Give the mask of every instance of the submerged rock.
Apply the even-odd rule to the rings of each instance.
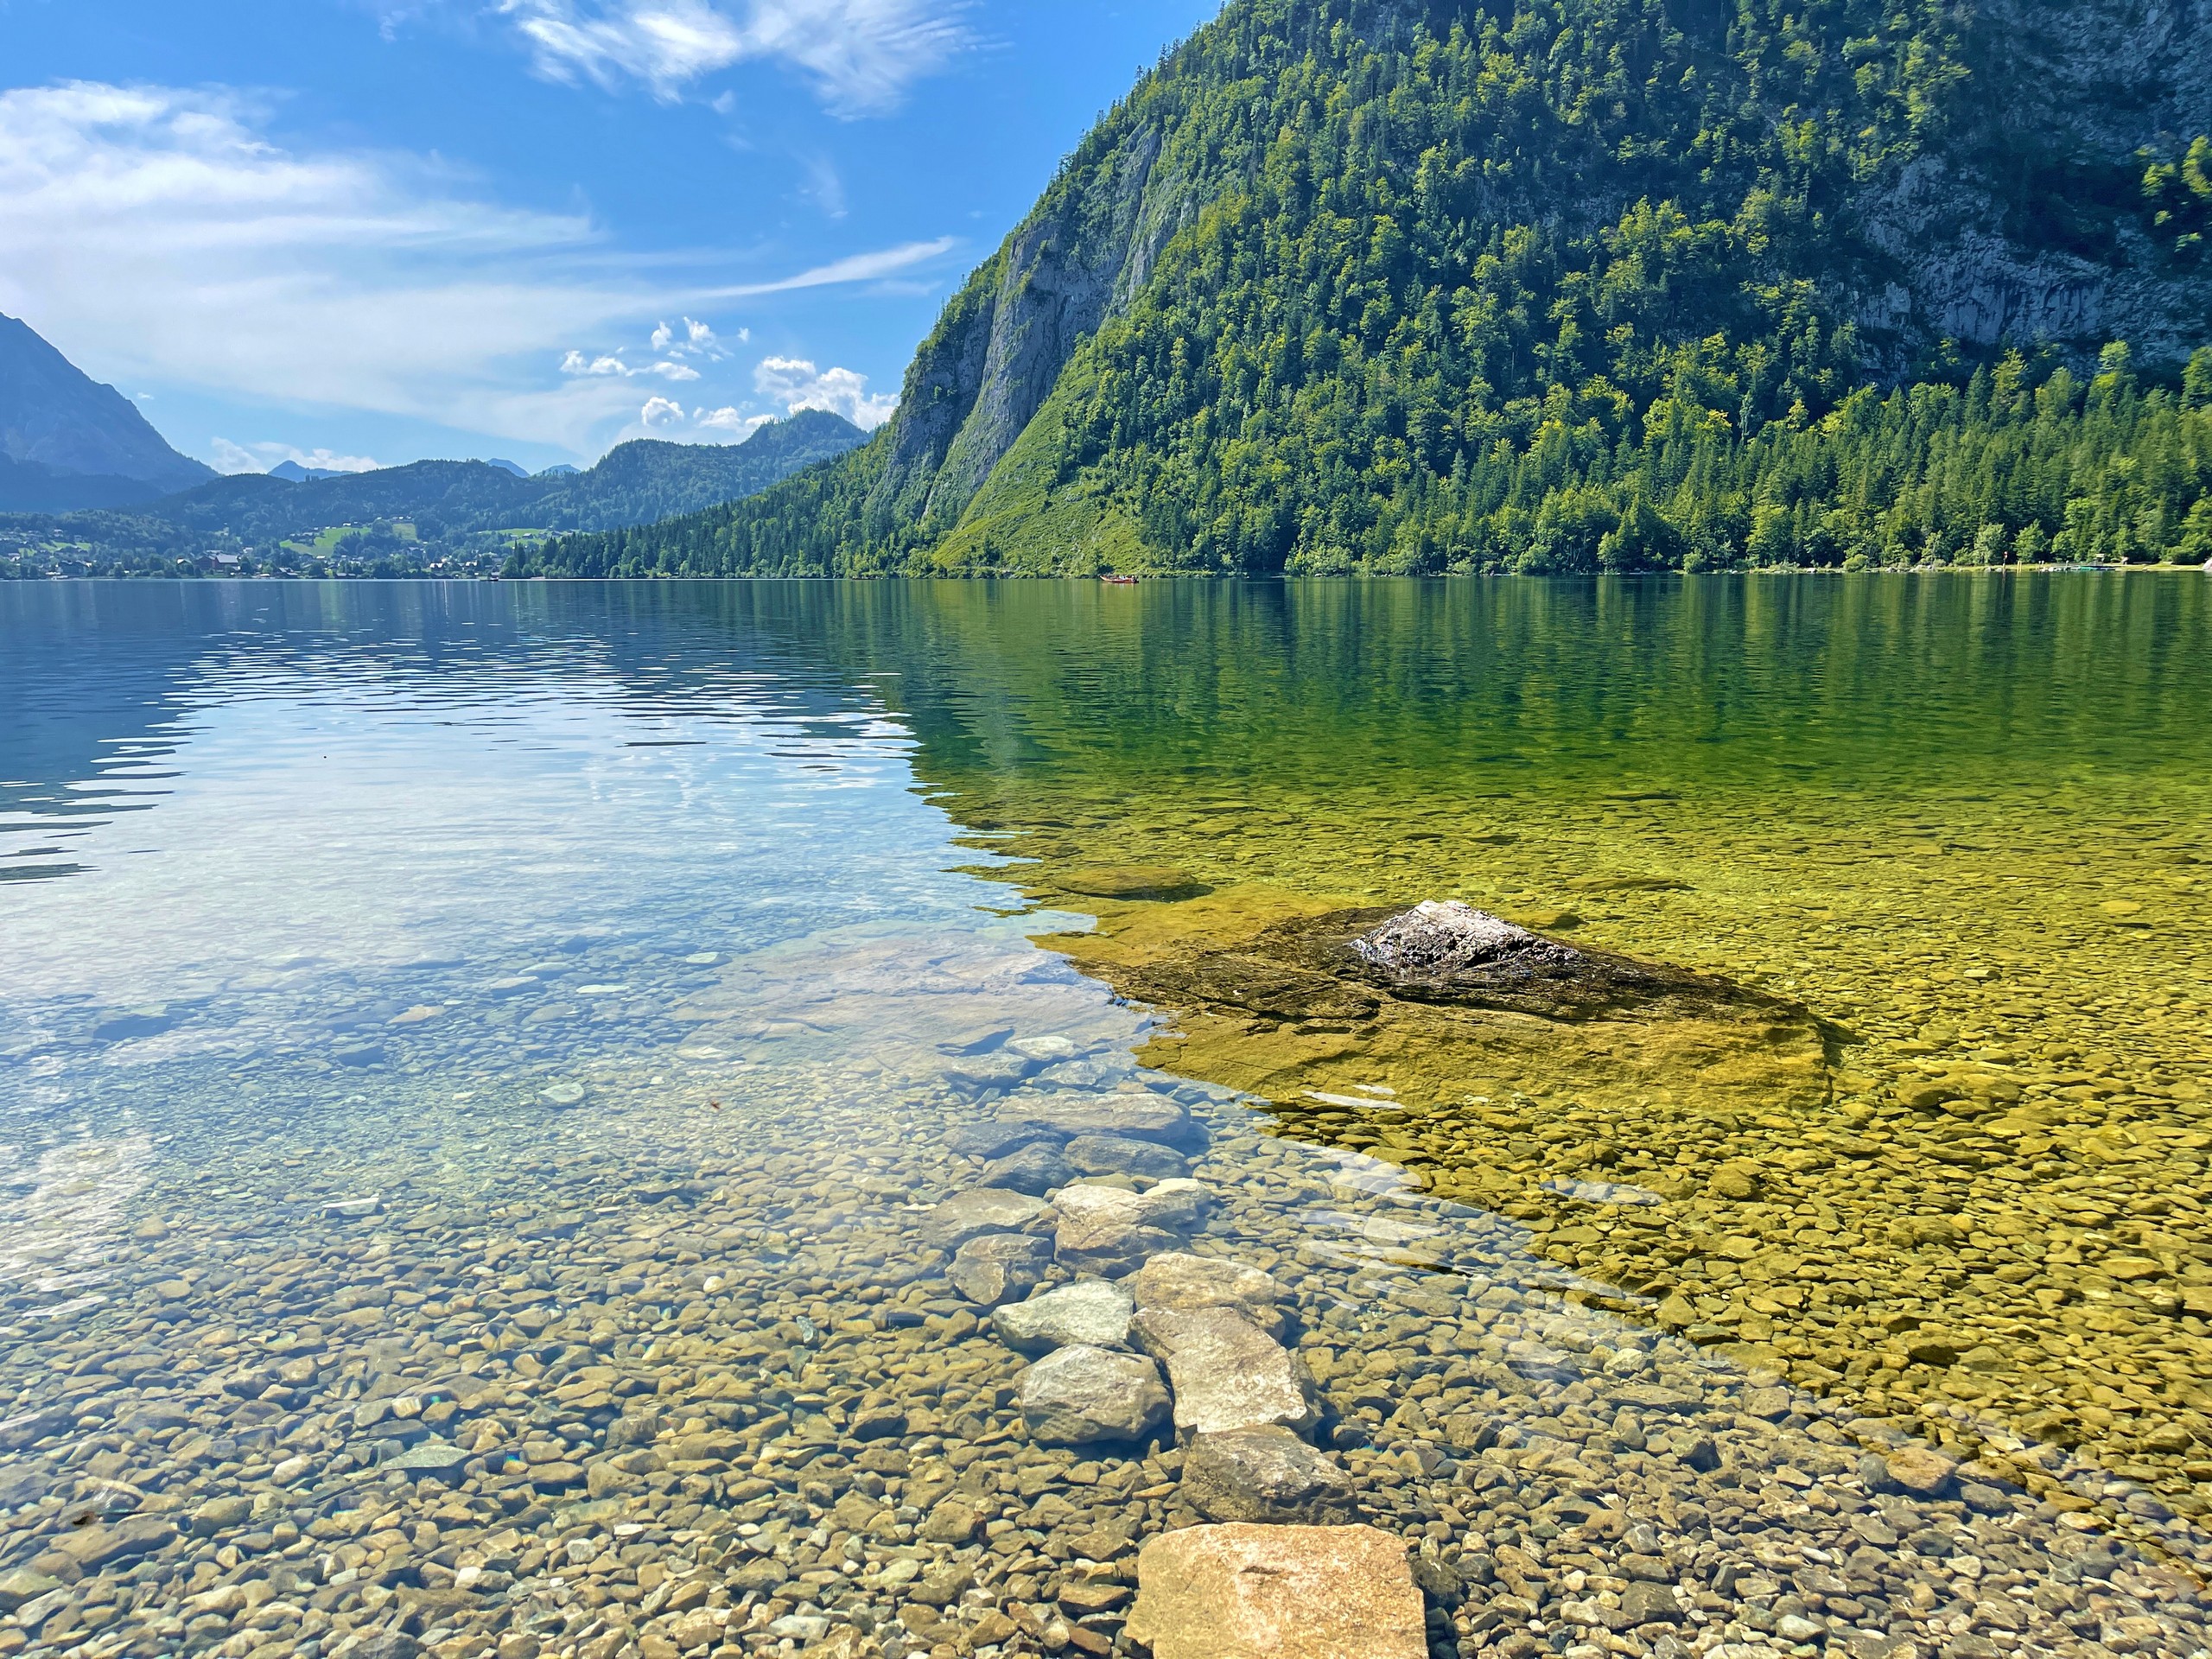
[[[1371,1527],[1277,1527],[1232,1524],[1188,1528],[1155,1538],[1140,1553],[1139,1594],[1126,1630],[1130,1639],[1150,1649],[1155,1659],[1427,1659],[1424,1604],[1400,1540]]]
[[[1001,1118],[1038,1131],[1068,1139],[1087,1135],[1110,1135],[1152,1142],[1185,1152],[1203,1151],[1207,1143],[1207,1132],[1178,1100],[1147,1091],[1071,1096],[1063,1101],[1048,1097],[1026,1096],[1008,1101],[999,1109]]]
[[[1119,1286],[1099,1280],[1084,1280],[1020,1302],[998,1307],[992,1323],[1001,1338],[1019,1352],[1041,1353],[1071,1345],[1119,1348],[1126,1344],[1135,1309],[1129,1293]]]
[[[933,1207],[923,1220],[920,1230],[926,1242],[950,1249],[984,1233],[1022,1230],[1042,1217],[1047,1208],[1040,1198],[1004,1188],[981,1188],[959,1193]]]
[[[1027,1235],[1001,1233],[981,1235],[962,1245],[946,1270],[947,1279],[965,1299],[988,1307],[1028,1294],[1042,1280],[1052,1262],[1052,1246],[1047,1239]]]
[[[1179,1244],[1184,1233],[1200,1224],[1211,1203],[1211,1193],[1197,1181],[1170,1179],[1141,1194],[1125,1188],[1084,1185],[1071,1185],[1058,1192],[1054,1207],[1058,1218],[1055,1248],[1060,1262],[1080,1272],[1114,1275],[1135,1270],[1149,1256]]]
[[[1062,1155],[1058,1145],[1051,1140],[1038,1140],[988,1164],[983,1174],[984,1185],[1039,1196],[1073,1179],[1076,1171]]]
[[[1175,1390],[1175,1426],[1186,1435],[1204,1434],[1274,1425],[1304,1432],[1319,1421],[1313,1381],[1299,1358],[1232,1307],[1154,1308],[1138,1315],[1131,1328],[1140,1346],[1165,1363]]]
[[[1171,1404],[1155,1363],[1146,1357],[1083,1345],[1062,1348],[1029,1368],[1021,1380],[1020,1402],[1026,1426],[1033,1438],[1048,1444],[1077,1445],[1141,1440],[1166,1421]]]
[[[1289,1294],[1285,1286],[1266,1272],[1233,1262],[1180,1252],[1166,1252],[1153,1256],[1128,1282],[1138,1309],[1226,1306],[1236,1309],[1270,1335],[1279,1338],[1283,1334],[1283,1320],[1278,1304]]]
[[[1354,1516],[1352,1482],[1344,1471],[1286,1427],[1274,1425],[1196,1435],[1186,1451],[1179,1490],[1185,1501],[1210,1519],[1218,1522],[1321,1524],[1349,1522]]]
[[[1064,1151],[1064,1167],[1085,1175],[1122,1174],[1157,1179],[1185,1178],[1189,1173],[1189,1162],[1172,1147],[1155,1142],[1118,1135],[1092,1134],[1077,1136],[1068,1142]]]
[[[1299,918],[1268,928],[1241,944],[1176,959],[1157,959],[1117,969],[1114,982],[1125,995],[1185,1009],[1224,1009],[1279,1021],[1366,1020],[1392,1001],[1528,1014],[1562,1021],[1627,1016],[1667,1018],[1747,1013],[1816,1027],[1824,1038],[1841,1036],[1798,1006],[1707,975],[1567,944],[1458,901],[1426,901],[1403,912],[1370,907]]]

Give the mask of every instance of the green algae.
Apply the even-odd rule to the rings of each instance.
[[[1096,931],[1052,940],[1082,967],[1174,1017],[1145,1059],[1276,1102],[1281,1132],[1403,1162],[1434,1190],[1527,1219],[1552,1255],[1663,1322],[1940,1436],[1975,1445],[1992,1421],[2091,1452],[2193,1511],[2212,1473],[2212,1234],[2206,1175],[2212,798],[2212,612],[2201,576],[2126,578],[1764,580],[1637,585],[1319,584],[1269,594],[1195,587],[1135,595],[996,590],[931,618],[944,658],[902,681],[895,700],[921,739],[916,767],[981,846],[1033,861],[1009,873],[1035,899],[1096,915]],[[1224,964],[1265,959],[1269,931],[1341,912],[1455,896],[1594,949],[1711,976],[1802,1016],[1562,1019],[1363,998],[1339,984],[1223,985]],[[1657,1206],[1590,1205],[1545,1187],[1585,1176],[1655,1192]]]

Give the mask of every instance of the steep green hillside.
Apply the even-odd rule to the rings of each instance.
[[[2212,35],[2194,6],[2149,10],[2119,0],[1990,0],[1973,10],[1922,0],[1235,1],[1101,122],[1023,224],[952,301],[908,373],[899,415],[865,448],[741,505],[641,531],[561,541],[517,566],[594,573],[1149,569],[1217,571],[1612,568],[2212,555]]]

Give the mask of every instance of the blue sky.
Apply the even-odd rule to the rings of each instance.
[[[1018,220],[1085,128],[1161,51],[1217,11],[1218,0],[1012,4],[1009,0],[0,0],[0,311],[23,318],[88,372],[130,394],[178,448],[233,472],[292,458],[353,466],[436,456],[504,455],[533,467],[590,460],[629,436],[728,442],[792,407],[833,407],[871,426],[887,415],[909,356],[950,289]]]

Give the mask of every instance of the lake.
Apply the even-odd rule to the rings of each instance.
[[[0,583],[0,1653],[978,1656],[1123,1651],[1136,1548],[1198,1519],[1365,1519],[1418,1552],[1433,1653],[2198,1653],[2212,1468],[2212,583],[2165,572],[1533,582],[499,584]],[[1418,901],[1461,901],[1534,931],[1604,992],[1394,983],[1348,943]],[[1274,1440],[1216,1434],[1256,1408]]]

